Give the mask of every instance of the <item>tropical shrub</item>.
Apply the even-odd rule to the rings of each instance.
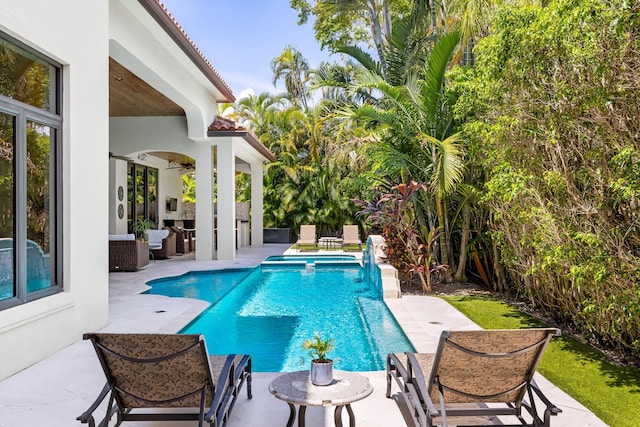
[[[485,208],[492,214],[487,222],[502,264],[507,270],[506,285],[564,324],[603,344],[640,355],[640,209],[640,171],[637,167],[640,157],[640,85],[640,5],[625,1],[561,0],[544,7],[504,8],[496,16],[492,28],[493,34],[480,42],[476,50],[477,62],[456,106],[458,117],[476,116],[465,124],[465,134],[482,147],[482,162],[487,178],[484,197]]]

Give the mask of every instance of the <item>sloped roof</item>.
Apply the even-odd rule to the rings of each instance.
[[[212,65],[179,24],[160,0],[138,0],[138,1],[186,54],[203,73],[215,86],[224,98],[217,100],[231,103],[235,101],[235,97],[229,87]]]

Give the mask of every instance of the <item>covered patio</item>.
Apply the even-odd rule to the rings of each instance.
[[[170,223],[181,227],[188,220],[190,229],[197,228],[196,260],[234,259],[236,248],[244,244],[262,245],[263,228],[262,209],[263,163],[275,160],[273,154],[252,134],[234,121],[217,116],[217,103],[230,103],[236,100],[228,86],[161,4],[154,1],[142,1],[141,5],[155,22],[147,28],[151,34],[144,38],[134,25],[112,25],[109,44],[109,128],[110,176],[109,234],[129,234],[136,219],[150,219],[159,230]],[[235,177],[238,172],[251,175],[251,199],[248,218],[243,218],[239,225],[236,210]],[[182,203],[183,183],[182,176],[188,173],[195,175],[195,208]],[[133,19],[139,19],[140,8],[123,8],[118,12]],[[166,203],[172,200],[176,201],[173,209]]]

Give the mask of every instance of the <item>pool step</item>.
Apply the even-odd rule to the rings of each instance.
[[[263,261],[260,265],[267,266],[299,266],[303,267],[316,265],[314,266],[361,266],[360,262],[357,260],[285,260],[283,261]]]

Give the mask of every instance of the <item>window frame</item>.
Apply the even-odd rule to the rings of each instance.
[[[63,66],[57,62],[0,31],[0,37],[6,42],[26,51],[54,68],[54,72],[50,81],[49,110],[45,110],[0,94],[0,112],[13,117],[14,129],[14,156],[13,160],[14,180],[14,228],[13,232],[14,246],[14,276],[15,296],[0,301],[0,311],[59,293],[63,291],[63,187],[62,175],[63,171],[63,131],[62,98]],[[27,171],[26,167],[27,155],[27,122],[34,122],[49,127],[51,131],[51,151],[50,168],[49,197],[53,201],[49,206],[50,239],[53,243],[50,248],[50,287],[27,293]]]

